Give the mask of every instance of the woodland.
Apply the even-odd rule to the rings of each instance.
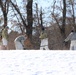
[[[3,24],[6,26],[10,26],[9,27],[11,31],[9,34],[9,41],[10,39],[9,43],[10,49],[14,49],[14,44],[12,43],[17,36],[17,33],[18,35],[22,34],[26,33],[29,39],[30,40],[26,42],[27,49],[33,49],[38,50],[40,47],[40,41],[39,37],[41,30],[42,27],[45,27],[48,35],[49,45],[50,46],[48,46],[50,50],[62,50],[66,49],[67,50],[69,49],[70,41],[66,43],[63,42],[65,38],[66,38],[73,28],[74,28],[76,32],[76,17],[75,19],[76,13],[75,15],[76,9],[76,0],[53,0],[52,3],[50,3],[49,7],[44,8],[42,7],[43,6],[39,7],[39,4],[33,0],[19,0],[21,1],[20,5],[17,0],[0,0],[0,30]],[[46,0],[49,2],[51,1]],[[19,33],[16,32],[20,32],[20,34]],[[46,2],[45,0],[43,1]],[[10,21],[10,25],[9,23]],[[11,45],[13,46],[10,46]]]

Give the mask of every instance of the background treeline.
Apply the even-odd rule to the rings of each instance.
[[[2,27],[3,23],[6,27],[8,25],[13,32],[14,30],[21,33],[21,34],[25,33],[25,29],[26,31],[26,35],[27,33],[29,40],[30,38],[30,41],[33,45],[34,46],[30,49],[39,49],[40,45],[40,42],[39,35],[42,27],[45,27],[48,35],[49,41],[49,48],[53,50],[54,49],[69,49],[69,43],[66,44],[66,46],[63,42],[64,40],[73,28],[76,30],[76,17],[75,19],[76,13],[75,15],[76,9],[75,11],[76,7],[76,0],[53,0],[51,4],[47,8],[39,7],[39,4],[33,0],[23,0],[19,1],[22,3],[18,3],[18,1],[16,0],[0,0],[0,24]],[[48,0],[46,1],[50,2]],[[15,36],[14,33],[13,35]],[[13,36],[12,37],[13,39]]]

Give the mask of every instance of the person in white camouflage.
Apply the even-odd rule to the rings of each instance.
[[[24,46],[24,41],[28,38],[24,35],[21,35],[17,37],[14,41],[15,46],[16,50],[24,50],[25,49]]]
[[[70,34],[69,33],[68,37],[63,41],[66,42],[70,40],[71,41],[70,46],[70,50],[76,50],[76,33],[73,29]]]
[[[42,28],[42,31],[39,37],[41,39],[40,50],[49,50],[48,45],[48,39],[47,34],[44,28]]]
[[[2,32],[2,41],[3,47],[4,45],[7,50],[8,48],[8,27],[7,26],[5,27],[4,25]]]

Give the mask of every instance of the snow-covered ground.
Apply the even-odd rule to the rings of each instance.
[[[9,50],[11,51],[0,51],[0,75],[76,75],[76,51],[46,51],[48,50],[44,51],[41,50],[37,51],[31,51],[33,50],[27,51],[21,51],[19,50],[15,51]]]

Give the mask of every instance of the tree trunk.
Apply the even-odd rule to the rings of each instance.
[[[73,16],[72,14],[73,20],[73,26],[76,32],[76,30],[75,19],[74,7],[74,0],[73,0],[72,4],[72,8]]]
[[[11,1],[10,1],[13,6],[18,13],[26,29],[26,33],[29,38],[32,38],[32,26],[33,22],[32,13],[32,8],[33,0],[27,0],[27,7],[26,5],[27,9],[27,25],[25,19],[23,18],[21,13],[19,9],[20,8],[17,8],[15,4]]]
[[[26,33],[31,40],[32,36],[32,27],[33,21],[32,12],[32,8],[33,0],[27,0],[27,22]]]
[[[7,13],[5,12],[3,12],[4,18],[4,27],[8,26],[7,25]]]
[[[38,4],[36,2],[36,14],[38,21],[38,25],[40,25],[39,21],[38,12]]]
[[[62,28],[62,34],[64,38],[65,36],[65,31],[66,19],[66,0],[63,0],[63,17]]]
[[[10,3],[7,1],[5,1],[4,5],[2,1],[3,0],[0,0],[0,4],[2,12],[3,12],[4,22],[4,27],[8,26],[7,25],[7,17],[8,11],[7,8],[8,10],[7,3],[7,2]]]
[[[42,8],[41,6],[40,15],[40,19],[41,23],[40,24],[42,29],[44,27],[43,24],[42,12]]]

